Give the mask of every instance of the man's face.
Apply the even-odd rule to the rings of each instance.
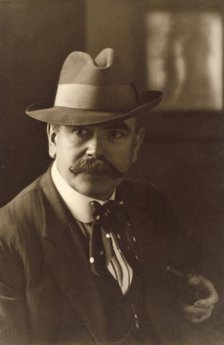
[[[62,126],[48,125],[49,152],[52,158],[55,157],[58,170],[62,176],[72,188],[84,195],[103,200],[108,198],[116,187],[126,175],[131,165],[135,162],[144,134],[144,128],[136,130],[136,119],[132,118],[124,121],[115,121],[105,124],[86,126]]]

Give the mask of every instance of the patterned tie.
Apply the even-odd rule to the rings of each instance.
[[[125,214],[123,201],[111,200],[102,205],[96,201],[91,201],[90,203],[93,219],[92,231],[91,232],[89,250],[89,259],[91,270],[95,275],[100,276],[104,273],[111,259],[115,255],[113,247],[111,235],[122,254],[130,266],[130,267],[134,267],[138,261],[138,257],[135,238],[132,234],[130,221],[128,221]]]

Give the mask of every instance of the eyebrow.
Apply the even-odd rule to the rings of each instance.
[[[131,129],[127,124],[122,121],[112,121],[114,122],[110,122],[102,124],[101,126],[106,129],[119,129],[129,131],[131,131]]]

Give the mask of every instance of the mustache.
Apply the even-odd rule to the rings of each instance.
[[[89,174],[93,176],[108,176],[115,179],[120,178],[124,176],[124,174],[119,171],[114,167],[112,163],[109,162],[106,158],[102,157],[103,158],[98,158],[80,159],[72,164],[69,169],[73,174],[77,175],[81,173],[85,174]]]

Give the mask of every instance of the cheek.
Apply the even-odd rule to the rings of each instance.
[[[116,148],[116,150],[114,150],[114,156],[113,154],[114,160],[114,162],[121,171],[126,172],[129,168],[133,162],[133,150],[134,146],[133,143],[123,143],[123,144]]]
[[[76,151],[73,146],[69,142],[63,141],[64,142],[59,142],[56,149],[56,158],[58,162],[61,166],[61,168],[65,168],[75,159],[76,155]]]

